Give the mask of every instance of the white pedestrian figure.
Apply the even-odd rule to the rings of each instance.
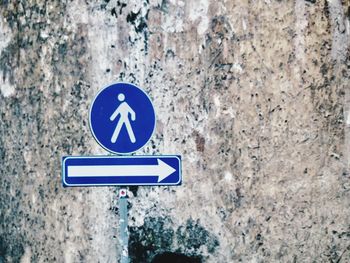
[[[129,114],[130,112],[132,122],[133,121],[135,121],[136,117],[135,113],[131,107],[125,102],[124,103],[125,97],[126,96],[122,93],[121,92],[118,96],[118,100],[123,103],[121,103],[111,116],[109,120],[114,121],[117,116],[120,115],[120,118],[118,122],[114,132],[111,138],[111,143],[115,143],[120,133],[121,129],[123,125],[124,124],[126,128],[131,142],[133,143],[137,142],[131,126],[129,118]]]

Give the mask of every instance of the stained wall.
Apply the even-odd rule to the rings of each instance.
[[[335,0],[323,1],[215,1],[209,0],[187,1],[176,0],[162,1],[39,1],[1,1],[0,11],[0,262],[119,262],[117,188],[63,188],[61,184],[61,157],[67,155],[90,155],[107,154],[94,140],[89,130],[88,112],[91,101],[98,90],[111,83],[121,81],[134,83],[145,89],[152,99],[157,115],[156,129],[151,141],[136,154],[181,154],[183,162],[183,184],[178,187],[133,187],[129,189],[130,256],[133,262],[149,262],[162,252],[177,252],[204,262],[350,262],[349,194],[350,106],[349,79],[350,7],[348,1]]]

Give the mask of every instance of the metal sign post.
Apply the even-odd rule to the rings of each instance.
[[[123,188],[119,190],[119,223],[120,227],[119,231],[120,243],[122,251],[121,256],[121,263],[129,263],[128,248],[128,225],[127,204],[127,190]]]

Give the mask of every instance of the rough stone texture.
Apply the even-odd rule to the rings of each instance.
[[[350,106],[349,80],[350,4],[347,0],[246,1],[182,0],[144,1],[104,0],[96,1],[45,1],[41,0],[15,1],[2,0],[0,9],[0,262],[118,262],[120,250],[118,239],[118,214],[115,188],[62,188],[60,156],[70,155],[106,154],[93,139],[88,128],[88,108],[97,91],[112,82],[123,81],[138,84],[150,94],[157,112],[157,128],[152,140],[136,154],[181,154],[183,158],[183,185],[179,187],[133,187],[130,192],[130,255],[133,262],[156,262],[168,252],[181,253],[203,262],[350,262]]]

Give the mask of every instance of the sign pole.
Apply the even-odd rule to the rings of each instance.
[[[129,263],[128,248],[128,225],[127,204],[127,190],[123,188],[122,187],[119,191],[119,222],[120,228],[119,232],[120,238],[120,242],[122,250],[121,255],[121,259],[120,263]]]

